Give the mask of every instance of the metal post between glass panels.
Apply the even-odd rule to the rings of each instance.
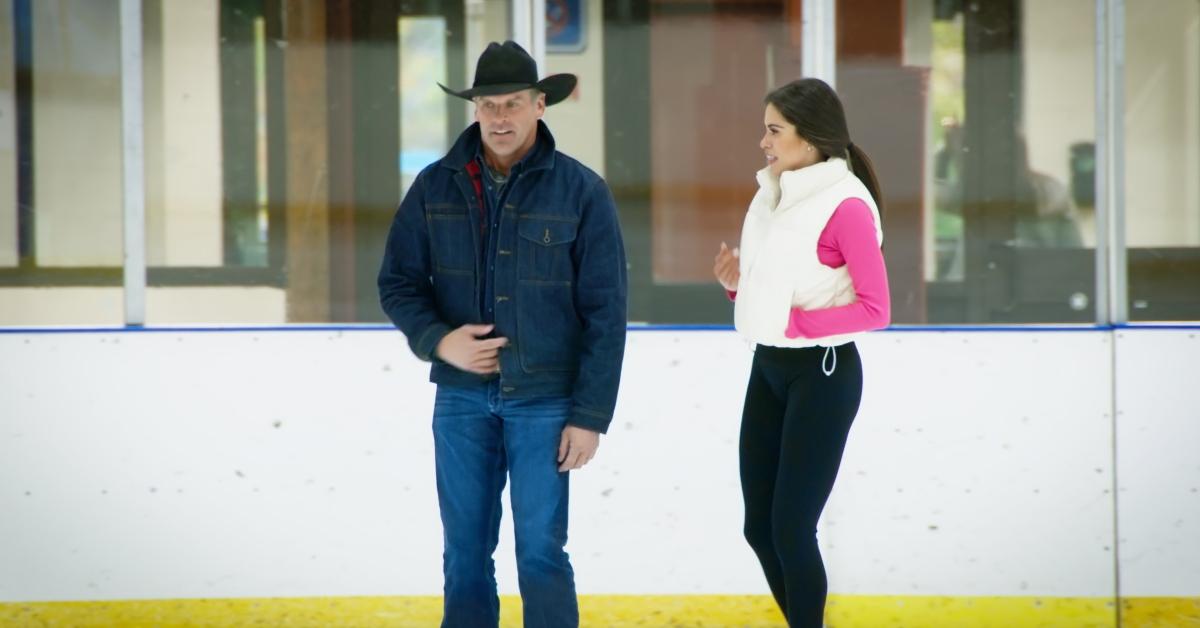
[[[139,326],[145,323],[146,262],[145,253],[144,137],[143,132],[142,23],[141,0],[120,0],[122,158],[123,187],[124,287],[124,322],[126,326]]]
[[[1108,89],[1109,104],[1108,113],[1110,159],[1105,178],[1110,189],[1108,226],[1110,297],[1110,324],[1128,323],[1128,274],[1126,240],[1125,199],[1125,84],[1124,77],[1125,55],[1125,0],[1108,0],[1108,56],[1105,63],[1109,72]]]
[[[1128,321],[1127,294],[1128,296],[1125,239],[1124,200],[1124,10],[1124,0],[1096,0],[1096,133],[1097,137],[1095,177],[1096,209],[1096,323],[1100,325],[1122,324]]]

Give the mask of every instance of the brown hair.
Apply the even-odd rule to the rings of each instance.
[[[795,127],[798,134],[820,151],[822,158],[839,157],[847,160],[853,172],[868,189],[882,217],[884,206],[878,181],[871,160],[861,148],[851,142],[843,106],[835,91],[824,81],[814,78],[805,78],[788,83],[769,92],[763,103],[773,105],[785,119]]]

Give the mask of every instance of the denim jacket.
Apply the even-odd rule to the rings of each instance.
[[[378,279],[382,308],[407,339],[416,357],[432,362],[430,382],[470,387],[495,378],[462,371],[436,357],[435,349],[444,336],[461,325],[480,323],[480,283],[486,268],[494,267],[494,335],[509,339],[499,356],[501,396],[508,398],[567,396],[573,400],[568,423],[604,433],[612,419],[621,372],[626,334],[627,281],[624,248],[613,198],[602,177],[557,150],[548,128],[539,120],[535,147],[519,171],[514,171],[506,201],[498,217],[498,242],[493,259],[484,259],[479,220],[485,215],[465,167],[478,152],[481,140],[478,123],[465,130],[445,157],[424,169],[408,191],[393,219]]]

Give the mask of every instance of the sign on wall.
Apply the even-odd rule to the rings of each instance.
[[[586,47],[586,0],[546,0],[546,51],[552,53],[582,53]]]

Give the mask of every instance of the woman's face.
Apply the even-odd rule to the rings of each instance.
[[[777,177],[786,171],[799,169],[817,163],[820,159],[820,152],[808,142],[797,134],[795,126],[788,122],[772,104],[767,104],[764,116],[765,132],[759,147],[764,151],[771,173]]]

